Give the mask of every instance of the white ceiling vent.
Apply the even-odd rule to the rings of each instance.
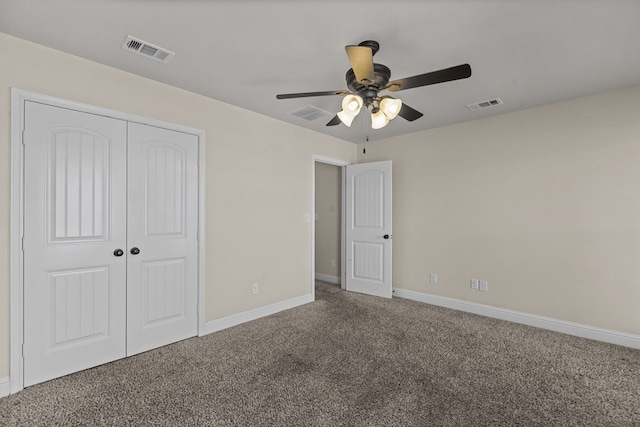
[[[133,37],[128,35],[127,38],[123,44],[122,48],[129,51],[164,63],[168,63],[175,53],[168,50]]]
[[[502,100],[499,98],[495,98],[490,100],[478,102],[473,104],[468,104],[467,107],[469,110],[473,111],[502,104],[503,104]]]
[[[297,118],[307,121],[313,121],[322,118],[327,117],[333,114],[317,107],[310,105],[306,106],[298,109],[288,113],[290,115]]]

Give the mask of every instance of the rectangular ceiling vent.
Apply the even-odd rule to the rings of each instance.
[[[333,114],[317,107],[310,105],[306,106],[298,109],[288,113],[290,115],[297,118],[307,121],[313,121],[318,119],[327,117]]]
[[[168,50],[133,37],[128,35],[127,38],[123,44],[122,48],[129,51],[155,60],[160,62],[167,63],[171,60],[175,53]]]
[[[503,104],[503,101],[499,98],[495,98],[490,100],[478,102],[473,104],[468,104],[467,107],[469,110],[473,111],[502,104]]]

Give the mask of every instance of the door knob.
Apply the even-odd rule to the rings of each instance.
[[[386,234],[382,237],[385,239],[390,239],[391,236],[388,234]]]
[[[117,257],[121,257],[124,253],[125,252],[121,249],[116,249],[115,251],[114,249],[113,255]]]
[[[140,253],[140,249],[136,247],[132,247],[134,248],[131,248],[130,252],[132,255],[136,255]]]

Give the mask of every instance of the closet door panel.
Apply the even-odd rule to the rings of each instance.
[[[114,256],[114,250],[126,247],[126,122],[119,120],[27,101],[25,105],[24,258],[24,382],[27,386],[124,357],[126,353],[126,258]]]
[[[128,355],[134,354],[197,335],[197,270],[198,172],[197,168],[198,142],[196,136],[154,127],[130,123],[128,131],[129,136],[128,199]]]

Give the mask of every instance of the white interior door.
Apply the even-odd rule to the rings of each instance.
[[[198,136],[129,122],[128,254],[128,293],[127,354],[131,355],[197,335],[197,282],[198,184]]]
[[[391,298],[392,292],[392,161],[384,161],[346,166],[346,221],[345,228],[346,262],[346,290],[384,297]]]
[[[125,356],[126,256],[114,256],[115,249],[126,249],[126,199],[118,196],[126,192],[126,122],[118,120],[30,102],[25,103],[24,249],[24,382],[26,386],[114,360]]]

